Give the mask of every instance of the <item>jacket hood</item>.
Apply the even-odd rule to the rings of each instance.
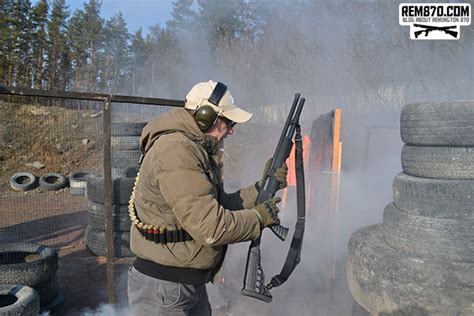
[[[140,149],[143,154],[147,152],[158,138],[162,135],[176,132],[180,132],[184,134],[193,141],[198,142],[210,153],[214,153],[217,147],[217,138],[211,136],[203,133],[198,126],[189,112],[183,108],[177,108],[158,116],[149,122],[143,129],[140,138]]]

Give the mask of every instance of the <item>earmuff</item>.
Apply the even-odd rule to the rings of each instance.
[[[214,110],[214,108],[208,105],[201,105],[194,111],[193,116],[195,121],[202,132],[205,132],[212,128],[216,123],[218,117],[220,113]],[[227,91],[227,86],[220,82],[218,82],[212,92],[208,100],[208,101],[216,106],[219,106],[219,102]]]

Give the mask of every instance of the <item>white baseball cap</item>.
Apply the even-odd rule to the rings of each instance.
[[[221,116],[223,116],[237,123],[246,123],[252,116],[252,114],[240,108],[234,104],[234,100],[228,89],[225,89],[225,92],[217,103],[211,103],[209,100],[214,90],[218,83],[215,81],[210,80],[206,82],[201,82],[193,86],[186,96],[185,105],[185,109],[195,110],[202,105],[209,105]]]

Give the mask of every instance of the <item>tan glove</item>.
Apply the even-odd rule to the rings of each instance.
[[[279,189],[283,189],[287,187],[287,181],[288,167],[286,163],[287,162],[284,162],[281,167],[277,168],[274,174],[274,175],[276,179],[279,183]],[[265,177],[268,172],[273,160],[271,157],[266,163],[264,169],[263,175],[261,180],[256,184],[257,190],[260,192],[261,189],[265,180]]]
[[[282,200],[277,196],[273,198],[262,203],[258,205],[252,209],[256,214],[259,220],[261,228],[263,228],[281,223],[277,215],[279,211],[277,204]]]

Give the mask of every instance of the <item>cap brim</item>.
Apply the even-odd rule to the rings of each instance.
[[[221,115],[229,119],[230,120],[240,124],[249,121],[252,116],[252,114],[241,109],[242,108],[235,107],[235,108],[224,111]]]

